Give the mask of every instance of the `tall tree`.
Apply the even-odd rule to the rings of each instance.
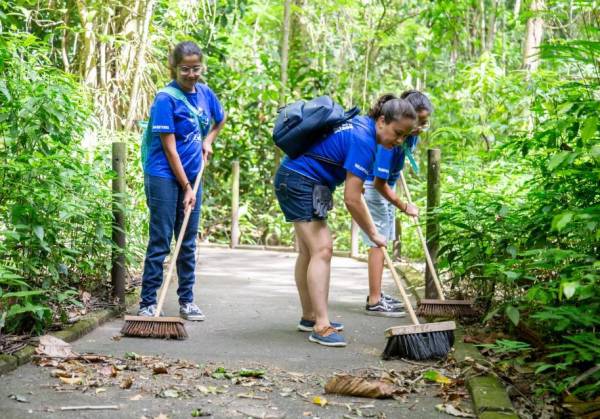
[[[523,68],[527,70],[529,74],[536,71],[540,63],[539,54],[539,48],[542,42],[544,21],[542,13],[545,8],[545,4],[544,0],[532,0],[530,7],[531,15],[527,21],[527,26],[523,51]]]
[[[280,66],[280,81],[279,98],[278,103],[280,108],[286,104],[286,94],[288,86],[288,63],[289,45],[291,13],[291,0],[285,0],[284,5],[284,10],[282,26],[282,35],[280,49],[280,57],[281,61]],[[275,148],[275,171],[279,165],[281,157],[281,151],[277,148]]]

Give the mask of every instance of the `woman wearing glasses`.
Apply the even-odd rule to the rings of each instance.
[[[399,209],[410,216],[417,216],[419,211],[416,206],[402,201],[395,192],[395,185],[404,166],[407,150],[412,153],[417,145],[420,133],[428,128],[430,116],[433,110],[432,104],[425,94],[415,90],[408,90],[399,97],[409,102],[417,113],[417,124],[411,135],[407,137],[401,145],[388,149],[378,146],[375,162],[365,184],[365,199],[378,231],[388,242],[394,240],[395,234],[395,208]],[[383,293],[381,287],[384,264],[384,257],[383,250],[370,240],[369,236],[362,232],[363,241],[370,247],[368,260],[369,294],[367,298],[365,310],[367,315],[390,317],[401,317],[405,315],[401,302]]]
[[[182,42],[176,45],[169,58],[169,65],[172,81],[157,93],[151,109],[149,128],[153,137],[146,146],[143,160],[145,192],[150,213],[149,240],[144,264],[140,308],[137,315],[152,316],[156,313],[156,292],[163,282],[163,263],[170,250],[171,239],[178,236],[184,216],[184,211],[188,206],[193,208],[176,263],[179,282],[178,293],[181,317],[190,320],[201,321],[205,318],[199,307],[194,303],[193,288],[195,281],[195,246],[200,214],[202,187],[194,195],[192,185],[212,152],[212,144],[225,122],[226,115],[217,97],[208,86],[199,82],[203,68],[202,64],[203,54],[194,42]]]

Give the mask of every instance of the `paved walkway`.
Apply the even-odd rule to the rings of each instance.
[[[196,393],[185,398],[160,398],[145,394],[142,400],[130,400],[136,393],[136,383],[129,391],[111,387],[100,393],[89,391],[60,392],[51,386],[57,382],[50,375],[49,369],[28,365],[0,378],[0,409],[2,418],[41,417],[81,417],[126,418],[157,417],[161,412],[169,417],[190,417],[193,409],[200,408],[210,411],[214,417],[282,417],[291,418],[314,417],[358,417],[355,406],[362,406],[363,414],[368,411],[378,417],[396,418],[407,417],[432,418],[446,416],[435,411],[435,405],[443,402],[435,396],[437,386],[423,386],[421,393],[405,395],[403,400],[377,400],[323,395],[321,386],[333,373],[362,368],[409,370],[424,367],[397,361],[381,361],[380,355],[385,345],[383,330],[389,326],[408,323],[407,319],[391,319],[367,316],[363,314],[367,288],[367,264],[346,258],[334,258],[331,281],[330,304],[331,320],[344,322],[347,348],[326,348],[308,341],[308,334],[296,331],[296,325],[300,315],[298,299],[293,278],[294,254],[251,250],[235,250],[200,247],[195,299],[207,316],[207,321],[199,323],[185,323],[190,338],[184,341],[129,338],[115,339],[123,323],[122,319],[114,319],[72,344],[78,353],[90,352],[123,357],[126,352],[180,359],[203,365],[220,365],[231,371],[245,367],[261,367],[267,369],[267,382],[274,383],[264,397],[242,397],[234,385],[224,387],[225,393],[218,395]],[[59,412],[61,405],[119,405],[120,410],[91,412]],[[178,311],[175,289],[173,285],[165,309],[166,315],[177,315]],[[333,402],[323,408],[310,402],[315,395],[320,395]],[[19,403],[9,398],[9,394],[19,394],[29,399],[30,403]],[[395,295],[392,278],[385,277],[385,291]],[[301,396],[289,397],[290,389]]]

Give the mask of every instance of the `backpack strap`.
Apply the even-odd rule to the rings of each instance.
[[[412,151],[412,147],[407,144],[407,140],[403,143],[403,147],[406,158],[407,157],[412,168],[417,175],[419,174],[419,168],[414,158]]]
[[[207,117],[202,108],[193,106],[188,100],[184,93],[179,89],[172,86],[167,86],[157,91],[159,92],[166,93],[172,97],[179,100],[183,102],[195,118],[203,135],[206,135],[207,130],[206,128],[210,125]]]

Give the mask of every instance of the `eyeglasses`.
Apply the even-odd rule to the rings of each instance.
[[[431,126],[431,125],[429,121],[425,121],[420,124],[419,124],[415,127],[414,131],[418,131],[416,130],[423,132],[428,130]]]
[[[202,71],[203,67],[201,66],[195,66],[191,67],[185,66],[178,66],[180,74],[185,75],[187,75],[191,73],[196,74],[200,74]]]

